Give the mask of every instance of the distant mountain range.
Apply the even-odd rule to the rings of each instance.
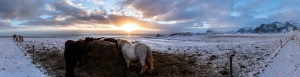
[[[258,27],[251,32],[254,33],[283,33],[291,31],[291,30],[299,28],[297,23],[285,22],[287,23],[274,22],[273,23],[267,24],[260,24],[262,25]]]
[[[300,22],[296,22],[290,21],[288,22],[283,23],[277,22],[275,22],[267,24],[262,24],[258,27],[254,28],[252,27],[236,28],[212,28],[207,30],[206,33],[220,34],[227,33],[231,34],[240,33],[283,33],[290,32],[292,30],[300,29],[300,24],[297,23],[300,23]]]
[[[227,33],[231,34],[235,33],[240,29],[238,28],[211,28],[207,30],[206,33],[217,34]]]
[[[241,28],[235,33],[250,33],[255,29],[252,27],[243,27],[245,28]]]

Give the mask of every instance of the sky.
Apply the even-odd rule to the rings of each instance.
[[[126,24],[136,24],[139,28],[131,32],[137,34],[148,34],[186,32],[202,33],[211,28],[232,28],[253,27],[257,27],[261,24],[271,23],[277,21],[283,23],[289,21],[300,21],[300,1],[298,0],[0,0],[0,35],[25,34],[122,34],[127,32],[121,27]]]

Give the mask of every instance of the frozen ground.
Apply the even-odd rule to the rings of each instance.
[[[32,61],[27,55],[26,57],[22,51],[11,38],[0,38],[1,42],[0,43],[0,76],[3,77],[46,77],[37,67],[36,69],[36,65],[35,65],[30,61]]]
[[[205,73],[211,72],[216,73],[229,72],[229,55],[234,54],[233,61],[233,70],[234,76],[249,76],[251,77],[256,76],[266,67],[273,57],[275,57],[281,47],[281,44],[283,44],[289,39],[290,39],[290,35],[286,34],[236,34],[230,35],[216,35],[207,37],[201,36],[186,36],[182,37],[182,36],[176,37],[170,36],[164,37],[142,38],[131,38],[131,40],[136,40],[144,42],[151,46],[154,51],[169,53],[178,54],[183,54],[189,56],[197,57],[198,59],[197,63],[206,67],[214,68],[212,69],[208,69],[207,72],[202,72]],[[280,42],[281,39],[281,43]]]
[[[231,34],[215,35],[205,36],[201,35],[185,36],[178,36],[148,37],[119,37],[117,38],[128,39],[134,41],[139,41],[145,43],[151,47],[152,51],[157,52],[169,53],[174,54],[181,54],[185,55],[187,60],[188,59],[196,56],[197,60],[196,64],[200,65],[202,69],[207,69],[207,71],[195,71],[197,74],[206,73],[222,75],[229,72],[229,55],[234,54],[233,61],[233,75],[240,77],[252,77],[256,76],[263,77],[273,77],[267,72],[277,71],[277,74],[284,74],[278,76],[289,76],[289,73],[298,72],[299,64],[298,57],[296,56],[300,50],[299,49],[300,43],[299,39],[292,40],[289,42],[281,50],[281,45],[285,44],[291,37],[298,37],[297,35],[290,33],[288,34]],[[64,42],[67,40],[77,40],[83,37],[77,38],[61,38],[57,37],[53,38],[39,38],[29,37],[24,39],[25,41],[20,44],[24,52],[29,53],[32,48],[34,44],[36,52],[54,52],[58,54],[62,54],[64,49]],[[282,62],[285,58],[292,59],[296,60],[287,60],[287,64],[289,63],[293,66],[287,68],[291,68],[286,70],[279,70],[274,68],[279,64],[284,62]],[[297,49],[291,49],[296,52],[288,52],[292,47]],[[295,77],[300,76],[297,74],[291,75]],[[291,56],[285,56],[289,54],[294,54]],[[291,69],[294,65],[295,69]],[[283,66],[279,68],[285,68],[284,66]],[[286,66],[290,65],[285,65]]]
[[[266,67],[262,73],[257,76],[261,77],[300,77],[300,49],[298,45],[296,44],[300,42],[296,40],[291,40],[283,47],[275,58],[273,58],[272,62]]]

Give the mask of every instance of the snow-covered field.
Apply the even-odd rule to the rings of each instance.
[[[300,77],[300,53],[299,55],[300,50],[299,46],[296,44],[300,42],[299,40],[290,40],[280,51],[277,56],[273,58],[272,62],[265,68],[263,73],[258,75],[260,77]]]
[[[30,60],[29,56],[25,56],[23,52],[22,51],[12,39],[13,38],[0,38],[1,42],[0,43],[0,76],[3,77],[46,77],[43,72],[39,71],[42,70],[44,69],[39,69],[33,64],[31,58]]]
[[[197,64],[205,66],[213,69],[208,69],[205,73],[211,72],[216,73],[225,72],[223,71],[229,72],[229,58],[231,54],[236,54],[233,58],[233,75],[236,76],[251,76],[249,77],[255,76],[261,72],[268,64],[271,60],[271,58],[275,57],[276,53],[278,53],[281,46],[280,43],[280,39],[284,44],[288,40],[290,36],[278,34],[279,35],[268,34],[270,35],[260,35],[253,34],[249,35],[216,35],[213,37],[195,36],[173,37],[165,37],[143,38],[136,38],[131,40],[136,40],[144,42],[151,46],[153,51],[161,52],[179,54],[184,54],[187,56],[192,56],[198,58]]]
[[[119,37],[117,38],[128,39],[134,41],[139,41],[145,43],[151,47],[154,52],[159,52],[175,54],[181,54],[185,55],[187,59],[193,57],[197,58],[196,64],[200,65],[204,69],[208,69],[205,71],[196,71],[196,73],[210,73],[222,75],[222,73],[229,73],[229,59],[230,55],[235,54],[233,58],[233,76],[251,77],[255,76],[264,77],[274,77],[268,72],[276,71],[277,74],[288,74],[286,75],[273,75],[276,76],[283,76],[296,77],[300,75],[298,75],[300,64],[299,59],[296,55],[300,52],[299,48],[300,44],[300,39],[294,39],[290,42],[291,37],[299,37],[293,33],[289,33],[287,34],[227,34],[208,36],[201,35],[185,36],[178,36],[148,37]],[[32,46],[34,44],[36,52],[54,52],[58,54],[62,54],[64,49],[64,44],[66,40],[76,40],[81,38],[68,38],[64,37],[60,38],[59,37],[51,38],[42,38],[28,37],[23,39],[26,41],[20,43],[21,49],[26,53],[31,52]],[[286,54],[291,54],[291,57],[287,57],[289,59],[296,59],[294,60],[285,60]],[[281,64],[285,61],[286,64],[293,63],[292,66]],[[283,66],[287,66],[288,69],[283,71],[279,70],[286,67]],[[274,68],[278,65],[284,65],[279,68]],[[290,48],[298,48],[296,49],[290,50]],[[286,42],[287,44],[281,48]],[[47,51],[40,51],[45,50]],[[293,52],[286,52],[291,51]]]

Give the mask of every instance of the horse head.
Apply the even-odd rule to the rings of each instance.
[[[13,37],[16,38],[16,34],[14,34]]]
[[[85,39],[86,44],[87,43],[92,42],[94,39],[95,38],[87,37]]]
[[[123,39],[117,39],[117,44],[118,50],[120,50],[121,44],[121,40]]]
[[[81,39],[80,39],[78,41],[77,39],[77,43],[80,45],[83,45],[85,41]]]

